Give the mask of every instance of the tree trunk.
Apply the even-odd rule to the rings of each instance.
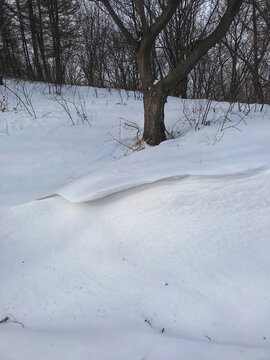
[[[230,84],[230,90],[229,99],[231,102],[235,102],[236,100],[238,84],[237,83],[237,58],[235,54],[231,54],[232,62],[232,70]]]
[[[148,145],[154,146],[159,144],[166,139],[164,120],[164,109],[167,97],[160,89],[156,90],[157,89],[151,89],[144,93],[144,130],[143,139]]]
[[[55,65],[55,73],[54,80],[56,87],[56,91],[57,93],[61,93],[61,86],[62,86],[64,82],[63,75],[63,71],[61,55],[61,36],[59,26],[59,3],[56,1],[48,3],[48,9],[51,29],[51,33],[53,42],[53,54]]]
[[[52,81],[52,79],[49,67],[46,59],[44,41],[44,24],[43,20],[44,16],[41,5],[41,0],[37,0],[38,14],[38,21],[37,25],[38,31],[36,35],[37,40],[42,61],[45,77],[45,81],[50,82]]]
[[[254,99],[256,103],[263,104],[264,102],[264,95],[262,87],[260,81],[258,73],[256,70],[253,70],[252,78],[253,82],[254,92]]]
[[[259,59],[258,50],[259,46],[258,41],[259,40],[257,23],[256,8],[255,0],[253,0],[253,19],[252,17],[253,23],[253,53],[254,51],[253,57],[254,55],[253,64],[253,73],[252,75],[253,79],[254,93],[255,97],[255,101],[261,104],[265,103],[264,102],[264,96],[259,77]]]
[[[0,85],[4,85],[3,80],[3,76],[1,74],[0,76]]]
[[[166,131],[164,121],[164,109],[168,93],[165,93],[162,87],[157,85],[153,85],[155,77],[153,73],[151,58],[151,47],[147,47],[144,43],[139,49],[136,54],[137,58],[137,63],[140,77],[142,84],[144,107],[144,127],[143,140],[152,147],[159,144],[166,139]]]
[[[36,70],[37,75],[37,79],[40,81],[44,80],[41,64],[40,64],[38,51],[37,38],[36,21],[34,13],[33,4],[32,0],[28,0],[27,3],[30,26],[32,42],[32,46],[34,55],[34,62]]]
[[[33,80],[34,76],[33,75],[33,71],[30,56],[28,47],[28,43],[26,38],[25,25],[22,13],[21,5],[20,4],[20,0],[16,0],[16,4],[18,13],[19,20],[20,30],[21,39],[23,47],[23,51],[26,65],[26,73],[27,77]]]
[[[172,96],[179,97],[183,99],[187,99],[188,80],[188,77],[185,77],[172,91],[170,95]]]

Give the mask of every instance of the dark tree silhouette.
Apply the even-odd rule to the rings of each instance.
[[[144,97],[144,131],[143,138],[148,144],[153,146],[158,144],[166,139],[166,131],[164,123],[164,108],[168,94],[182,82],[199,61],[227,32],[233,19],[238,12],[242,4],[243,0],[228,0],[225,11],[219,21],[215,29],[207,36],[202,38],[199,36],[198,40],[189,51],[185,59],[177,64],[164,78],[156,82],[155,76],[155,72],[152,65],[156,41],[159,35],[172,18],[181,2],[181,0],[168,0],[166,4],[159,4],[161,9],[159,16],[153,21],[149,16],[148,10],[149,8],[144,0],[135,0],[135,7],[140,24],[139,31],[137,34],[127,25],[126,16],[122,16],[116,9],[120,6],[114,6],[113,2],[108,0],[101,0],[97,2],[103,4],[114,21],[124,35],[128,44],[134,48],[136,52],[136,57],[142,85],[142,89]],[[135,17],[128,19],[134,22],[133,29],[137,28]]]

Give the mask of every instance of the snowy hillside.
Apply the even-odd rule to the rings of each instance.
[[[270,145],[270,107],[235,105],[197,100],[185,100],[170,98],[165,109],[167,130],[174,138],[152,148],[136,142],[143,125],[142,99],[140,93],[79,87],[64,89],[62,96],[51,95],[45,85],[23,85],[9,82],[9,90],[1,89],[0,136],[0,269],[1,279],[0,318],[0,360],[181,360],[248,360],[269,359],[270,355]],[[200,125],[205,118],[212,126]]]

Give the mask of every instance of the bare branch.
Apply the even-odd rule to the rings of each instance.
[[[144,5],[144,1],[142,0],[135,0],[136,10],[140,19],[140,20],[142,24],[142,29],[144,33],[147,33],[149,29],[149,27],[147,23],[145,14]]]
[[[148,43],[152,43],[158,35],[167,24],[170,20],[175,12],[176,8],[180,4],[181,0],[168,0],[167,6],[164,9],[161,14],[153,25],[151,26],[150,31],[149,38],[148,36],[147,41]]]
[[[129,45],[130,45],[136,48],[137,46],[137,42],[133,36],[128,30],[123,23],[114,10],[111,5],[109,0],[100,0],[106,8],[112,18],[121,31],[124,35]]]
[[[190,54],[183,63],[179,63],[174,70],[173,70],[156,85],[161,86],[164,90],[168,91],[174,88],[194,67],[198,63],[202,56],[206,54],[209,49],[214,46],[217,42],[221,40],[228,30],[230,26],[232,21],[239,10],[244,0],[232,0],[228,2],[227,8],[218,25],[214,31],[206,38],[198,42],[194,47]]]

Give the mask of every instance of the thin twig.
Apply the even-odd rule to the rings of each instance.
[[[13,95],[15,95],[18,99],[23,105],[27,111],[30,115],[32,118],[33,116],[33,115],[30,111],[25,103],[18,94],[17,94],[5,84],[5,88],[10,91]]]
[[[11,323],[15,323],[21,325],[24,329],[24,327],[23,323],[20,322],[16,320],[12,314],[8,314],[9,316],[4,317],[1,321],[0,319],[0,324],[3,323],[1,324]]]

